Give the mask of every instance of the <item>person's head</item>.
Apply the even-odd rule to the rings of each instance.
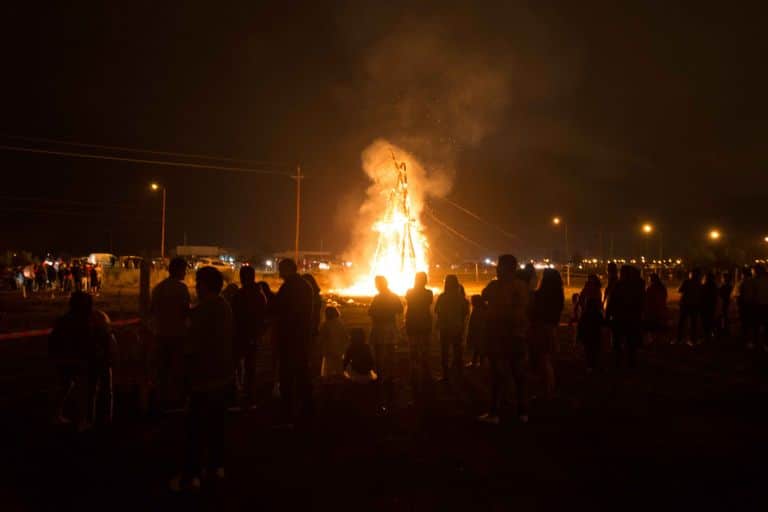
[[[500,279],[510,279],[514,277],[518,269],[518,265],[516,257],[510,254],[506,254],[499,256],[498,260],[497,269],[497,277]]]
[[[360,328],[354,328],[350,330],[350,338],[351,344],[355,344],[357,345],[361,344],[365,344],[365,333],[364,329]]]
[[[260,282],[256,283],[261,289],[267,299],[270,299],[274,295],[269,285],[266,281],[258,281]]]
[[[421,289],[426,287],[428,281],[426,272],[416,272],[414,279],[414,289]]]
[[[169,266],[169,274],[171,278],[180,281],[184,280],[186,276],[187,264],[184,259],[179,257],[175,257],[170,261]]]
[[[607,273],[609,277],[616,277],[618,274],[618,267],[616,263],[614,262],[610,262],[607,267]]]
[[[215,268],[210,266],[206,266],[199,269],[196,273],[196,289],[199,300],[202,300],[220,295],[223,285],[223,278],[221,273]]]
[[[760,277],[766,274],[766,269],[764,265],[762,264],[756,264],[754,267],[754,273],[756,277]]]
[[[278,265],[278,270],[280,278],[285,279],[295,276],[298,272],[298,270],[296,262],[289,258],[287,258],[280,261]]]
[[[239,273],[240,281],[243,286],[253,284],[255,281],[255,269],[250,266],[242,266]]]
[[[72,314],[79,317],[86,317],[91,314],[93,307],[93,302],[92,297],[90,294],[80,291],[76,291],[71,294],[69,301],[69,309]]]
[[[599,289],[601,288],[601,283],[599,278],[596,274],[592,273],[587,276],[587,285]]]
[[[325,310],[325,317],[326,321],[329,321],[340,318],[340,313],[338,309],[336,307],[332,306],[328,306]]]
[[[476,294],[471,296],[471,303],[473,308],[480,308],[484,307],[484,302],[482,296],[478,294]]]
[[[731,273],[732,272],[724,272],[722,276],[723,283],[728,284],[732,283],[733,277]]]
[[[692,280],[697,281],[697,282],[701,280],[702,272],[700,268],[696,267],[694,268],[693,268],[690,275]]]
[[[705,282],[709,284],[715,284],[716,282],[716,278],[714,272],[710,271],[706,273],[705,278]]]
[[[314,276],[308,273],[302,274],[302,278],[312,287],[313,293],[318,294],[319,294],[321,290]]]
[[[653,272],[650,276],[650,283],[657,286],[662,284],[661,280],[658,274]]]
[[[561,276],[559,272],[555,269],[551,268],[548,268],[543,270],[541,281],[539,284],[539,289],[549,291],[557,291],[563,289],[563,284]]]
[[[375,286],[379,293],[383,293],[387,291],[388,291],[388,282],[386,278],[386,277],[379,275],[380,276],[375,276]]]
[[[460,286],[459,281],[457,276],[453,274],[449,274],[445,276],[444,285],[444,293],[449,294],[456,294],[460,292]]]

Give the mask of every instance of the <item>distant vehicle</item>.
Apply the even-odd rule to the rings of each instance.
[[[143,260],[143,258],[139,256],[119,256],[118,263],[121,268],[130,269],[139,269]]]
[[[230,271],[234,269],[233,265],[229,264],[217,259],[213,259],[201,258],[196,261],[195,266],[195,270],[207,266],[211,266],[223,272],[226,271]]]
[[[107,253],[93,253],[88,256],[87,260],[89,264],[96,265],[100,265],[103,267],[113,267],[118,260],[117,256]]]

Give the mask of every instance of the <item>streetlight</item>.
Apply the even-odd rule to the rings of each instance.
[[[154,191],[162,190],[162,208],[161,231],[161,258],[164,259],[165,255],[165,243],[166,221],[166,187],[157,183],[152,182],[150,185],[151,190]]]
[[[708,235],[710,240],[715,241],[719,240],[721,237],[721,232],[717,229],[711,229]]]
[[[649,237],[653,234],[654,230],[654,226],[650,223],[647,222],[642,225],[641,229],[645,237],[645,255],[650,258],[649,249]],[[660,250],[660,260],[661,258],[661,248]]]
[[[569,253],[568,230],[567,224],[560,216],[556,216],[552,218],[552,224],[557,227],[561,225],[563,226],[565,247],[565,258],[567,286],[570,286],[570,269],[569,264],[570,260]]]

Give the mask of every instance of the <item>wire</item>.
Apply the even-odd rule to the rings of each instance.
[[[508,232],[502,228],[484,219],[475,213],[468,209],[453,201],[446,198],[441,198],[437,198],[451,205],[470,216],[477,220],[486,224],[492,227],[511,239],[517,239],[518,237],[513,234]]]
[[[4,137],[11,139],[33,142],[42,142],[81,147],[140,153],[203,159],[244,163],[261,165],[265,164],[279,166],[292,167],[291,164],[243,159],[238,159],[208,155],[183,153],[179,152],[168,152],[164,151],[140,149],[122,146],[113,146],[88,143],[84,143],[54,139],[4,134],[0,134]]]
[[[17,151],[22,152],[82,158],[104,160],[118,161],[177,167],[185,167],[203,169],[220,170],[246,173],[272,175],[286,176],[291,177],[290,173],[263,169],[254,169],[239,167],[220,166],[156,160],[141,159],[84,153],[79,153],[49,150],[12,146],[0,145],[0,150]]]
[[[121,208],[135,208],[138,202],[132,202],[129,204],[111,203],[76,201],[72,200],[51,198],[31,197],[0,196],[0,201],[14,201],[40,203],[50,203],[64,205],[89,206],[98,206],[112,208],[116,207]]]
[[[452,234],[465,241],[484,251],[488,251],[488,249],[477,242],[464,235],[436,217],[431,209],[425,209],[426,212],[432,220]]]

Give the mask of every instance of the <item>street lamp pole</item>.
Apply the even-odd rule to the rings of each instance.
[[[161,232],[161,259],[165,259],[165,249],[166,227],[166,188],[167,187],[163,186],[162,191],[162,209]]]

